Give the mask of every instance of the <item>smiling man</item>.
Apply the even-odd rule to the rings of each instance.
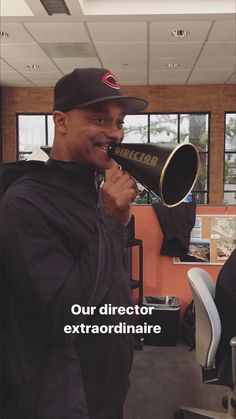
[[[76,69],[58,81],[54,91],[54,109],[55,137],[49,160],[45,162],[32,161],[4,165],[1,174],[1,188],[5,193],[0,204],[0,243],[2,268],[9,295],[7,314],[7,332],[8,336],[7,355],[7,379],[11,398],[5,418],[30,419],[123,419],[123,406],[129,386],[129,375],[132,362],[133,340],[129,334],[68,334],[64,332],[65,325],[117,325],[120,321],[130,323],[130,315],[102,315],[99,308],[105,304],[118,307],[130,307],[132,301],[128,274],[125,269],[124,250],[127,232],[125,227],[130,218],[130,205],[137,194],[136,184],[128,174],[121,171],[115,172],[104,184],[99,194],[96,182],[96,174],[112,167],[113,163],[108,154],[109,143],[114,142],[120,143],[123,139],[123,121],[125,114],[139,112],[147,106],[147,102],[139,98],[123,96],[117,79],[107,69]],[[71,308],[75,304],[85,307],[95,307],[92,314],[73,315]]]

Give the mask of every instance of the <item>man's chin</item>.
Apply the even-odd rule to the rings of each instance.
[[[110,159],[109,161],[105,162],[98,162],[100,163],[96,164],[96,167],[100,169],[107,170],[111,169],[114,165],[115,164],[114,160],[112,160]]]

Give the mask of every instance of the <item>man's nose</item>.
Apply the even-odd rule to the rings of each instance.
[[[124,136],[123,128],[122,130],[121,128],[116,126],[117,125],[113,125],[108,127],[107,126],[106,133],[107,138],[117,142],[121,142],[123,140]]]

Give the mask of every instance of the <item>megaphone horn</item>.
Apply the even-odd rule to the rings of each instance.
[[[142,144],[138,143],[122,144],[112,143],[109,147],[108,153],[113,159],[133,176],[137,181],[143,185],[150,191],[157,195],[164,205],[168,207],[173,207],[182,202],[192,189],[197,178],[199,165],[199,156],[196,147],[190,143],[185,143],[176,145],[163,143],[154,143]]]

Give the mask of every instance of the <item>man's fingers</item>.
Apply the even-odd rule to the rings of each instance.
[[[107,187],[109,187],[113,185],[117,187],[118,188],[126,187],[127,188],[133,187],[136,191],[137,185],[136,187],[136,183],[129,173],[119,170],[113,174],[105,183],[104,186],[107,185]]]
[[[130,205],[134,200],[138,193],[138,188],[136,183],[129,173],[118,170],[107,179],[102,188],[102,206],[104,211],[111,214],[120,219],[123,224],[127,224],[130,217]]]
[[[124,176],[124,172],[121,170],[117,170],[105,181],[112,184],[113,184],[117,182],[118,180],[119,179],[123,177]]]

